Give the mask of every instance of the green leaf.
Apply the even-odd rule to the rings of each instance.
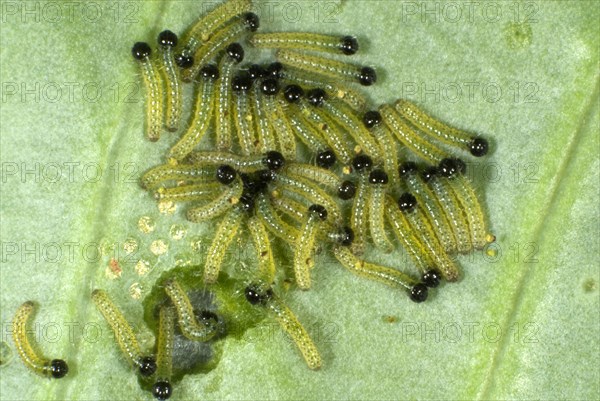
[[[474,182],[486,206],[492,231],[497,235],[497,257],[480,254],[458,258],[464,273],[460,283],[442,285],[426,304],[412,304],[404,295],[353,276],[325,257],[314,272],[315,288],[308,292],[291,291],[286,298],[314,337],[325,361],[322,371],[310,372],[284,334],[251,328],[242,338],[227,338],[219,365],[206,375],[187,376],[176,387],[175,399],[473,399],[539,398],[600,399],[599,336],[599,150],[599,7],[597,2],[412,2],[347,0],[337,14],[334,2],[259,2],[263,28],[356,34],[365,45],[359,61],[379,67],[381,79],[371,96],[374,104],[405,97],[417,102],[443,120],[491,138],[494,152],[475,168]],[[0,300],[3,342],[0,372],[0,399],[149,399],[120,355],[112,336],[89,300],[92,288],[106,288],[141,332],[142,343],[153,343],[143,322],[141,301],[129,296],[137,290],[146,295],[161,272],[183,259],[197,264],[203,257],[190,243],[209,239],[211,233],[185,222],[179,211],[172,215],[158,213],[155,201],[136,184],[140,173],[159,162],[174,136],[150,144],[143,137],[143,93],[138,72],[129,52],[134,40],[152,41],[164,27],[180,32],[201,13],[204,2],[162,1],[145,2],[2,2],[2,33],[0,43],[2,93],[0,146],[2,163]],[[28,299],[40,304],[33,329],[44,355],[68,359],[72,370],[66,379],[50,381],[34,376],[19,360],[10,337],[10,322],[17,307]],[[122,277],[112,280],[105,275],[112,256],[121,263]],[[157,228],[146,235],[137,228],[140,216],[151,216]],[[156,257],[150,250],[151,242],[160,239],[169,245],[168,253]],[[174,223],[186,227],[185,239],[177,240],[169,233]],[[137,275],[134,265],[143,258],[152,269],[144,276]],[[133,238],[140,246],[133,255],[126,255],[123,242]]]

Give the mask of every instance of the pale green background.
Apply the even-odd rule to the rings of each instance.
[[[221,364],[207,376],[186,377],[176,388],[176,399],[596,399],[600,397],[598,178],[599,164],[599,7],[597,2],[489,2],[451,2],[345,1],[331,22],[326,12],[336,3],[274,2],[273,22],[263,18],[263,27],[355,34],[366,44],[359,60],[377,66],[382,76],[371,96],[378,103],[405,96],[422,104],[440,118],[492,138],[493,151],[474,178],[488,211],[491,228],[498,237],[499,257],[491,262],[480,254],[459,260],[465,271],[462,282],[441,287],[426,304],[416,305],[397,292],[352,276],[324,257],[315,272],[315,290],[288,295],[288,302],[313,332],[324,359],[323,371],[310,372],[283,335],[265,336],[253,329],[241,340],[228,340]],[[201,231],[194,226],[183,241],[168,239],[173,217],[157,216],[157,232],[151,237],[140,234],[135,225],[140,215],[158,216],[154,201],[134,183],[140,172],[159,161],[171,138],[152,145],[143,139],[143,106],[139,93],[126,103],[128,90],[140,81],[129,51],[134,40],[151,40],[165,27],[179,32],[199,15],[202,3],[177,1],[90,2],[93,6],[71,9],[63,2],[26,2],[32,14],[21,14],[24,3],[2,1],[1,40],[2,263],[0,273],[2,339],[12,349],[9,323],[17,306],[29,298],[42,304],[35,321],[45,334],[41,346],[47,355],[64,355],[72,365],[71,375],[59,381],[44,380],[28,372],[15,356],[0,368],[0,399],[151,399],[151,394],[141,391],[107,330],[96,343],[78,332],[70,343],[67,324],[106,328],[90,302],[89,293],[97,285],[111,292],[136,325],[141,326],[141,305],[126,294],[130,285],[138,280],[146,292],[160,271],[179,258],[195,257],[188,242]],[[170,241],[169,254],[151,260],[155,267],[148,277],[140,280],[128,264],[119,280],[108,282],[103,275],[108,256],[86,262],[80,248],[94,242],[121,244],[130,235],[142,242],[141,256],[150,257],[148,242],[159,237]],[[98,87],[103,91],[96,102],[89,99],[95,92],[82,93]],[[73,259],[67,252],[71,242],[77,243]],[[499,100],[491,98],[494,88],[502,90]],[[38,172],[20,176],[25,167]],[[23,94],[22,88],[34,88],[34,94]],[[63,253],[55,259],[55,242]],[[72,176],[64,163],[74,163]],[[464,92],[453,100],[457,86]],[[94,166],[102,170],[96,182]],[[63,176],[55,178],[57,164]],[[491,179],[480,171],[496,173]],[[126,180],[134,167],[133,180]],[[467,88],[475,88],[470,99]]]

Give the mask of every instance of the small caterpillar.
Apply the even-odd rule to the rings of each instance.
[[[259,153],[264,153],[276,148],[276,144],[274,130],[267,115],[267,111],[263,106],[262,93],[260,85],[254,85],[250,94],[253,113],[253,119],[256,123],[257,141],[257,149]]]
[[[189,161],[196,166],[216,166],[226,164],[233,166],[237,170],[243,173],[250,173],[255,171],[260,168],[267,167],[269,163],[278,163],[278,161],[273,158],[279,158],[280,152],[270,151],[263,154],[255,154],[248,156],[243,156],[228,152],[220,151],[203,151],[201,152],[192,152],[189,156]]]
[[[207,261],[204,268],[204,281],[209,284],[216,283],[226,251],[238,232],[241,222],[243,216],[241,208],[237,207],[230,210],[219,225],[214,238],[207,252]]]
[[[222,185],[215,183],[203,183],[199,184],[192,184],[166,188],[161,186],[155,193],[154,198],[160,201],[185,202],[205,200],[208,200],[212,198],[222,189]]]
[[[349,55],[353,55],[358,51],[359,47],[358,41],[353,36],[345,36],[341,37],[330,35],[301,32],[274,32],[270,33],[254,33],[249,40],[249,45],[259,48],[293,49],[307,51],[328,52]]]
[[[279,84],[275,78],[269,78],[264,80],[260,83],[262,94],[262,106],[267,112],[267,117],[272,128],[277,134],[278,150],[287,158],[295,158],[296,154],[296,144],[290,121],[286,118],[286,114],[282,104],[276,96],[279,91]]]
[[[396,102],[395,107],[398,112],[408,121],[423,132],[433,137],[449,144],[459,146],[470,151],[471,154],[476,157],[481,157],[488,153],[488,144],[486,140],[480,137],[471,135],[465,132],[449,126],[425,113],[414,104],[405,99],[401,99]]]
[[[165,125],[168,131],[176,132],[179,128],[182,111],[182,95],[181,80],[179,70],[175,65],[173,49],[177,45],[178,41],[177,35],[171,31],[165,30],[159,34],[158,41],[162,62],[162,69],[164,74],[163,81],[165,84],[165,91],[167,100],[166,104]]]
[[[370,216],[369,223],[369,227],[373,242],[375,247],[386,253],[392,252],[394,247],[388,238],[385,231],[384,206],[386,189],[389,179],[385,171],[377,169],[370,172],[368,180],[370,185],[368,190],[369,192],[367,196],[368,200],[368,215]]]
[[[54,359],[50,360],[38,354],[34,344],[31,343],[27,335],[27,326],[35,310],[35,304],[31,301],[27,301],[18,308],[12,322],[12,337],[18,353],[26,367],[35,373],[43,377],[59,379],[65,376],[69,370],[68,365],[63,359]]]
[[[395,288],[408,289],[412,300],[419,303],[425,301],[428,295],[427,287],[423,284],[418,282],[409,276],[397,270],[367,262],[359,259],[346,247],[342,246],[338,246],[334,248],[334,255],[343,266],[357,275],[377,281],[381,282]]]
[[[216,96],[214,98],[216,114],[215,124],[216,142],[216,148],[219,150],[231,150],[232,112],[232,83],[234,72],[234,65],[241,62],[244,57],[244,51],[242,46],[235,42],[228,45],[226,49],[225,54],[221,59],[218,69],[220,70],[219,77],[216,84],[217,86]]]
[[[146,94],[146,135],[149,140],[153,142],[159,140],[162,128],[163,120],[163,103],[162,80],[151,58],[151,48],[146,42],[136,42],[132,49],[132,54],[134,59],[138,60],[141,66],[143,78],[145,84]]]
[[[367,155],[358,155],[353,161],[354,170],[359,173],[358,182],[351,211],[350,222],[350,226],[355,234],[355,239],[353,245],[353,252],[359,255],[365,252],[368,223],[369,201],[368,174],[362,170],[370,168],[372,161]]]
[[[171,378],[172,372],[172,362],[174,342],[175,314],[171,307],[165,306],[160,308],[159,321],[159,329],[157,357],[157,371],[156,373],[157,379],[153,385],[152,390],[153,396],[159,400],[167,400],[172,394]]]
[[[140,347],[132,328],[116,305],[112,302],[107,293],[102,290],[97,289],[92,292],[92,299],[98,309],[112,329],[117,343],[123,354],[130,363],[132,365],[138,368],[139,373],[143,376],[150,376],[154,374],[157,368],[156,361],[153,356],[144,356],[141,351]]]
[[[205,134],[208,130],[213,116],[212,112],[215,105],[213,98],[215,94],[213,90],[214,84],[219,77],[219,72],[218,67],[212,64],[208,64],[201,69],[200,74],[201,78],[200,83],[199,95],[196,102],[192,121],[187,131],[171,149],[168,156],[172,159],[181,160],[187,156],[202,139]]]
[[[248,226],[254,245],[258,262],[259,277],[266,283],[274,283],[276,272],[276,268],[271,245],[266,228],[259,218],[255,216],[248,219]]]
[[[308,177],[317,182],[332,193],[338,191],[342,183],[338,175],[326,169],[323,162],[317,159],[318,167],[313,165],[301,163],[290,163],[286,168],[286,172],[293,175]],[[330,160],[326,163],[327,167],[332,162]]]
[[[302,354],[308,367],[313,370],[321,369],[322,363],[322,359],[314,343],[305,329],[294,314],[273,292],[270,288],[266,289],[259,284],[252,284],[245,289],[245,295],[248,302],[254,305],[261,305],[266,307],[268,311],[272,314],[281,326],[284,331],[291,337]]]
[[[281,62],[292,67],[323,75],[333,79],[338,79],[344,81],[357,82],[364,86],[372,86],[377,80],[377,75],[373,68],[366,66],[360,66],[319,56],[305,54],[290,50],[277,50],[277,57]]]
[[[248,73],[243,74],[239,74],[232,80],[232,88],[234,95],[234,122],[242,154],[247,155],[254,153],[257,135],[253,121],[251,106],[248,93],[252,86],[253,82]]]
[[[294,260],[294,269],[296,281],[299,288],[305,290],[309,289],[311,285],[310,271],[314,266],[315,262],[314,257],[314,253],[315,243],[319,228],[323,221],[327,219],[327,211],[323,206],[314,204],[310,206],[305,220],[303,224],[295,245]]]

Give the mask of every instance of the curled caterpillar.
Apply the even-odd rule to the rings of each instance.
[[[27,328],[30,320],[35,310],[35,304],[31,301],[27,301],[18,308],[13,319],[12,326],[12,332],[13,340],[19,355],[26,367],[35,373],[43,377],[59,379],[64,377],[68,373],[69,369],[68,364],[62,359],[49,359],[39,354],[36,348],[36,344],[32,343],[27,334]]]

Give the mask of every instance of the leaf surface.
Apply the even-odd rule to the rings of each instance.
[[[314,272],[315,289],[302,294],[293,290],[285,297],[317,341],[325,362],[321,372],[308,371],[292,344],[278,330],[250,329],[241,339],[226,339],[222,361],[207,375],[188,376],[176,386],[176,399],[521,399],[540,398],[599,399],[600,357],[599,300],[599,64],[599,3],[562,1],[514,3],[345,1],[337,8],[335,2],[258,2],[264,30],[288,29],[357,35],[364,44],[360,62],[379,67],[380,81],[370,94],[374,105],[404,97],[415,101],[443,120],[491,138],[493,153],[473,169],[475,185],[487,209],[492,231],[497,235],[497,257],[479,254],[459,258],[464,274],[460,283],[443,285],[426,304],[413,304],[402,294],[352,276],[325,256]],[[142,343],[152,344],[151,334],[143,327],[141,302],[129,294],[147,294],[159,273],[183,259],[197,264],[203,259],[192,243],[209,241],[211,230],[185,222],[179,209],[175,214],[159,214],[155,201],[136,184],[140,173],[161,161],[173,135],[151,144],[143,138],[143,87],[129,52],[134,40],[152,41],[164,27],[180,32],[202,12],[204,2],[165,1],[84,3],[3,2],[0,43],[2,93],[0,139],[2,164],[0,301],[3,333],[0,399],[151,399],[121,358],[112,336],[89,300],[91,289],[101,287],[109,291],[141,333]],[[10,336],[10,322],[16,307],[28,299],[40,304],[33,331],[46,356],[64,356],[71,364],[70,376],[58,381],[43,380],[27,371],[17,358]],[[106,273],[112,257],[120,262],[121,278],[110,280]],[[153,219],[156,230],[146,235],[137,228],[141,216]],[[157,239],[168,245],[168,253],[157,256],[150,249]],[[134,268],[141,259],[147,262],[151,272],[141,277]],[[125,253],[125,243],[132,238],[139,246],[132,256]],[[173,224],[185,228],[184,239],[173,238]],[[398,263],[376,254],[379,262]]]

